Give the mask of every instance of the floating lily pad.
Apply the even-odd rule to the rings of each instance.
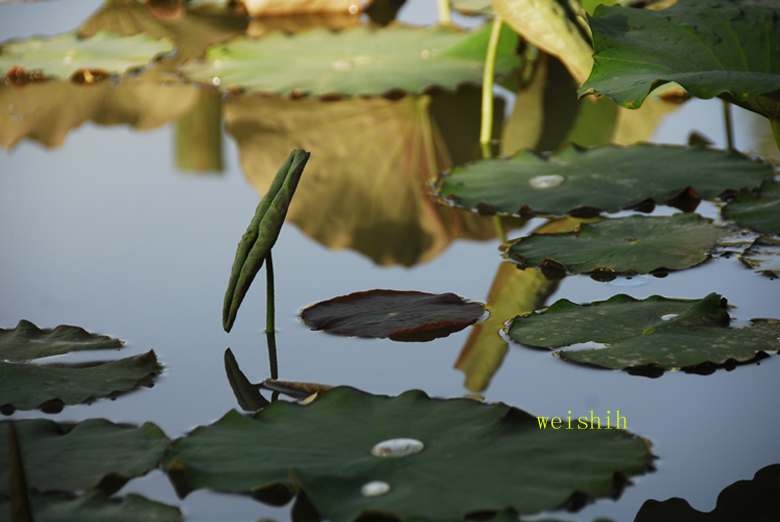
[[[560,264],[570,274],[587,273],[604,269],[613,272],[623,273],[630,272],[643,274],[662,269],[679,270],[691,267],[705,261],[718,243],[718,239],[732,233],[728,229],[714,226],[712,221],[695,214],[676,214],[668,217],[651,217],[636,215],[621,218],[607,219],[593,223],[584,223],[575,231],[557,234],[534,234],[520,239],[510,246],[507,253],[510,258],[520,263],[522,267],[539,267],[551,260]]]
[[[551,156],[541,156],[529,151],[522,151],[511,158],[478,161],[470,165],[455,168],[450,174],[439,177],[438,195],[470,209],[527,216],[569,214],[579,216],[592,216],[602,212],[616,212],[627,208],[650,212],[658,202],[688,211],[694,209],[699,198],[714,199],[728,189],[751,187],[772,176],[772,168],[767,164],[749,159],[739,153],[710,150],[699,146],[683,147],[640,144],[625,148],[610,146],[585,151],[573,146],[567,147]]]
[[[326,392],[309,405],[278,401],[249,419],[232,410],[212,426],[196,428],[190,435],[176,440],[166,455],[166,463],[181,495],[198,488],[257,493],[273,488],[301,488],[323,517],[336,522],[348,522],[367,512],[379,512],[404,519],[461,520],[467,513],[515,509],[519,514],[534,513],[560,506],[573,496],[589,498],[613,493],[628,477],[645,471],[653,464],[648,442],[621,430],[540,430],[536,417],[502,404],[486,404],[468,399],[436,400],[419,391],[408,391],[395,398],[372,395],[347,387],[339,387]]]
[[[514,340],[529,346],[553,349],[583,343],[598,343],[604,346],[599,348],[564,349],[559,353],[562,359],[613,369],[627,369],[633,372],[656,376],[664,370],[683,369],[697,370],[752,360],[769,352],[780,352],[780,320],[754,319],[748,328],[730,328],[725,300],[720,295],[713,293],[702,299],[694,300],[670,299],[654,295],[641,301],[619,293],[606,301],[593,302],[589,305],[578,305],[564,299],[558,301],[541,313],[535,313],[514,318],[509,327],[509,335]]]
[[[741,190],[733,200],[723,208],[722,214],[727,218],[748,226],[759,232],[766,234],[780,234],[780,182],[765,182],[759,188],[752,190]]]
[[[91,491],[75,498],[62,495],[49,495],[33,494],[31,500],[33,514],[35,522],[178,522],[182,521],[182,515],[178,508],[150,500],[136,494],[129,494],[123,498],[117,499],[110,498],[98,491]],[[0,499],[0,522],[11,522],[9,501]]]
[[[335,33],[325,29],[313,30],[292,36],[276,32],[260,40],[242,37],[236,38],[225,44],[212,47],[206,53],[205,62],[191,61],[182,66],[182,74],[191,80],[217,86],[221,89],[239,88],[248,92],[258,91],[283,95],[342,95],[346,96],[379,95],[394,91],[420,93],[432,87],[454,89],[461,83],[481,84],[484,58],[490,31],[489,27],[469,33],[437,26],[424,29],[398,25],[376,31],[362,27]],[[509,31],[507,37],[503,38],[496,67],[498,74],[502,74],[519,65],[519,59],[515,53],[516,37]]]
[[[239,307],[256,275],[262,267],[266,256],[276,242],[284,222],[291,201],[310,156],[308,152],[297,149],[292,151],[277,173],[268,190],[258,205],[255,215],[238,246],[223,304],[223,326],[226,332],[231,330]]]
[[[158,40],[143,34],[127,37],[108,31],[100,31],[90,38],[83,38],[75,33],[68,33],[49,38],[35,37],[22,41],[12,41],[4,43],[0,49],[0,74],[8,75],[10,71],[21,69],[28,72],[41,71],[46,78],[55,78],[68,79],[79,70],[97,71],[110,75],[120,76],[133,69],[139,69],[149,64],[156,56],[172,52],[175,46],[167,39]]]
[[[23,361],[64,354],[75,351],[121,348],[125,344],[121,340],[102,335],[90,334],[82,328],[68,325],[60,325],[53,329],[41,329],[27,320],[21,320],[15,328],[10,330],[0,329],[0,360],[13,361]]]
[[[595,17],[589,19],[595,45],[594,66],[591,76],[580,89],[579,94],[602,94],[627,107],[639,107],[650,91],[667,82],[677,82],[693,96],[705,99],[723,95],[737,103],[766,95],[767,102],[777,107],[780,94],[780,41],[777,37],[777,20],[780,10],[758,5],[702,0],[679,0],[676,5],[659,11],[603,6],[596,8]],[[777,118],[780,114],[770,114],[765,111],[764,116]]]
[[[453,293],[433,294],[412,291],[372,290],[342,296],[310,306],[301,312],[301,318],[316,329],[342,335],[378,338],[388,338],[399,341],[428,341],[460,330],[477,321],[485,312],[484,306],[479,303],[466,301]]]
[[[5,413],[15,410],[29,410],[40,408],[50,413],[57,412],[65,405],[73,405],[130,391],[139,386],[151,386],[152,378],[160,373],[160,368],[154,350],[147,353],[121,359],[116,361],[91,365],[41,365],[22,363],[0,362],[0,411]]]
[[[57,423],[43,419],[13,421],[20,447],[28,488],[40,491],[71,491],[87,489],[98,489],[108,495],[117,491],[131,478],[143,475],[157,466],[169,441],[165,434],[155,425],[148,422],[138,428],[115,424],[103,419],[90,419],[74,425]],[[0,423],[0,448],[9,448],[9,421]],[[0,495],[9,495],[9,478],[6,472],[0,475]],[[9,451],[0,451],[0,469],[8,469]]]
[[[759,238],[754,241],[752,245],[739,256],[740,260],[755,271],[777,277],[780,277],[780,240],[764,238]]]
[[[661,502],[652,499],[645,501],[633,522],[719,522],[727,520],[738,520],[769,521],[780,517],[780,464],[773,464],[756,472],[752,480],[740,480],[730,485],[719,493],[715,509],[709,512],[701,512],[695,509],[684,499],[675,497]]]

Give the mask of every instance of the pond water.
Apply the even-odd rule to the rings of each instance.
[[[23,318],[43,328],[69,323],[126,340],[125,349],[105,356],[119,358],[154,349],[165,368],[152,389],[144,388],[116,399],[69,407],[49,418],[63,422],[102,417],[118,422],[155,422],[172,438],[215,420],[237,404],[224,372],[223,353],[230,346],[242,369],[253,383],[269,377],[264,329],[265,307],[264,278],[259,276],[243,305],[230,335],[221,326],[222,301],[237,242],[253,214],[260,196],[241,171],[238,148],[232,136],[223,133],[224,172],[197,174],[176,169],[175,123],[142,132],[126,126],[100,126],[89,122],[69,132],[62,147],[48,149],[28,139],[0,155],[0,328],[12,328]],[[601,499],[577,513],[555,513],[561,519],[589,521],[601,516],[620,521],[631,521],[645,500],[681,497],[703,512],[713,509],[720,490],[780,460],[779,357],[771,357],[755,364],[703,376],[669,371],[658,380],[567,364],[550,354],[513,345],[483,396],[487,402],[503,402],[537,415],[573,415],[620,410],[629,430],[652,441],[658,469],[635,479],[619,500]],[[436,397],[468,396],[463,373],[453,367],[470,330],[426,343],[402,343],[339,337],[311,331],[297,319],[301,308],[340,295],[377,288],[453,293],[485,303],[501,259],[498,240],[455,240],[434,259],[409,267],[381,266],[351,249],[330,250],[288,223],[275,247],[278,366],[280,379],[352,386],[371,393],[395,395],[416,388]],[[624,293],[640,299],[652,295],[695,299],[717,291],[736,307],[730,314],[743,324],[754,317],[780,318],[780,281],[753,273],[734,257],[713,259],[696,268],[661,277],[641,276],[601,284],[586,276],[566,277],[547,304],[563,297],[582,304]],[[181,507],[187,520],[248,522],[265,518],[289,519],[289,507],[273,508],[240,496],[199,491],[180,501],[160,471],[128,483],[120,493],[136,492]],[[69,31],[82,23],[101,3],[87,0],[65,0],[25,5],[0,5],[0,40]],[[685,143],[691,130],[698,129],[724,148],[720,101],[692,101],[664,117],[650,140],[657,143]],[[761,118],[734,108],[738,149],[760,151],[769,129]],[[435,20],[434,2],[416,1],[403,9],[401,19],[423,24]],[[716,218],[716,207],[704,203],[698,212]],[[12,418],[41,418],[41,412],[15,412]],[[91,360],[95,355],[63,357],[66,361]],[[10,117],[6,107],[0,107],[0,125]],[[656,213],[672,213],[663,206]]]

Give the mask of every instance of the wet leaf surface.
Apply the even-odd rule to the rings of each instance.
[[[316,29],[292,36],[275,32],[258,41],[240,36],[223,45],[211,47],[206,54],[205,61],[191,61],[182,66],[181,71],[187,79],[226,89],[240,89],[247,92],[261,92],[289,96],[370,96],[399,91],[417,94],[434,87],[453,90],[461,83],[481,84],[483,66],[490,26],[468,33],[438,26],[425,29],[397,25],[381,30],[373,30],[362,27],[335,33],[325,29]],[[519,59],[515,53],[516,38],[509,34],[502,44],[496,68],[498,74],[502,74],[519,65]]]
[[[179,522],[183,519],[181,512],[177,508],[149,500],[139,495],[131,494],[119,499],[110,498],[98,491],[92,491],[75,498],[71,496],[32,494],[33,518],[37,522]],[[8,516],[7,501],[0,499],[0,522],[14,522]]]
[[[82,328],[68,325],[60,325],[53,329],[41,329],[27,320],[21,320],[15,328],[10,330],[0,329],[0,360],[13,361],[19,362],[68,353],[76,351],[108,349],[113,348],[121,348],[124,344],[121,340],[101,335],[91,334]]]
[[[152,379],[160,373],[161,369],[154,352],[150,352],[110,362],[93,365],[41,365],[22,363],[0,362],[0,411],[5,413],[15,410],[23,410],[42,409],[50,414],[66,405],[74,405],[131,391],[139,386],[151,387]]]
[[[298,149],[291,152],[285,162],[279,169],[269,188],[258,205],[255,215],[238,246],[224,300],[223,311],[223,326],[226,332],[231,330],[239,307],[256,275],[262,267],[266,256],[270,252],[278,237],[285,220],[290,203],[311,153]]]
[[[97,71],[112,76],[120,76],[133,69],[139,69],[147,65],[158,56],[173,51],[174,47],[170,41],[156,39],[147,35],[127,37],[108,31],[100,31],[90,38],[81,38],[77,33],[68,33],[49,38],[35,37],[22,41],[13,41],[4,43],[0,52],[0,74],[7,76],[12,69],[20,68],[27,72],[41,71],[46,78],[70,79],[79,71],[93,71],[92,75],[98,75]]]
[[[41,491],[70,491],[86,489],[98,489],[109,496],[117,491],[131,478],[143,475],[157,466],[169,441],[163,432],[154,424],[146,423],[139,427],[115,424],[103,419],[91,419],[75,424],[60,424],[44,419],[14,421],[29,488]],[[0,448],[8,448],[9,421],[0,423]],[[8,474],[0,474],[0,495],[9,495]],[[8,452],[3,450],[0,454],[0,469],[8,469]]]
[[[622,294],[587,305],[578,305],[564,299],[558,301],[544,311],[514,318],[509,327],[508,333],[513,340],[532,347],[549,348],[563,348],[560,353],[561,359],[612,369],[627,369],[632,372],[656,376],[664,370],[685,369],[708,369],[729,364],[754,360],[762,352],[780,352],[780,321],[771,319],[754,319],[748,328],[730,328],[725,300],[713,292],[703,299],[693,300],[669,299],[654,295],[641,301]],[[565,349],[579,343],[597,343],[605,345],[599,348]]]
[[[754,190],[740,190],[733,201],[729,202],[723,209],[722,213],[725,218],[736,221],[742,225],[746,225],[761,233],[775,235],[780,234],[780,182],[767,181]]]
[[[478,161],[470,165],[455,168],[450,174],[439,177],[438,196],[470,209],[528,216],[569,214],[582,217],[628,209],[651,211],[657,202],[690,211],[697,206],[699,197],[708,200],[714,199],[728,189],[751,187],[772,176],[772,168],[767,164],[749,159],[739,153],[710,150],[698,146],[682,147],[639,144],[625,148],[610,146],[585,151],[570,146],[550,156],[541,156],[529,151],[521,151],[512,158]]]
[[[380,512],[403,518],[454,520],[476,511],[496,512],[510,507],[525,515],[562,505],[574,495],[593,497],[608,494],[624,485],[621,479],[643,472],[652,465],[648,442],[621,430],[540,430],[536,417],[502,404],[485,404],[469,399],[433,400],[420,391],[408,391],[397,397],[371,395],[349,387],[332,388],[308,406],[278,401],[249,419],[232,410],[213,425],[196,428],[189,436],[177,439],[166,455],[166,464],[176,470],[189,489],[208,488],[227,491],[247,492],[280,484],[301,489],[324,518],[338,522],[354,520],[362,513]]]
[[[780,40],[776,39],[778,10],[763,6],[701,0],[680,0],[676,5],[660,11],[601,6],[589,21],[593,34],[595,48],[593,73],[580,90],[580,94],[594,93],[609,96],[619,104],[628,107],[639,107],[651,90],[666,82],[677,82],[693,96],[705,99],[720,95],[739,102],[766,95],[767,101],[776,108],[780,89]],[[773,118],[780,116],[758,108],[754,105],[751,109]]]
[[[479,303],[466,301],[452,293],[434,294],[412,291],[373,290],[364,292],[358,292],[315,304],[303,310],[300,317],[315,329],[341,335],[391,339],[401,341],[426,341],[445,336],[462,329],[478,320],[485,312],[484,306]]]
[[[584,223],[575,231],[558,234],[532,234],[513,243],[506,254],[523,267],[539,267],[549,259],[563,264],[568,274],[587,273],[602,269],[620,273],[630,272],[644,274],[661,269],[680,270],[694,266],[706,260],[718,243],[718,239],[734,233],[728,229],[714,226],[712,221],[695,214],[677,214],[667,217],[651,217],[636,215],[621,218],[607,219],[593,223]]]

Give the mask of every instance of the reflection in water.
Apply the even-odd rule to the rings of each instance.
[[[451,163],[448,147],[429,111],[433,104],[458,102],[459,95],[436,97],[424,95],[391,100],[384,98],[360,98],[331,102],[312,99],[295,100],[249,96],[229,97],[223,108],[226,129],[238,142],[242,168],[249,181],[262,193],[266,190],[278,166],[290,149],[300,148],[313,152],[309,168],[288,213],[288,218],[307,234],[331,249],[353,248],[380,264],[402,264],[408,266],[431,259],[439,253],[455,238],[486,239],[495,237],[495,230],[491,221],[475,214],[456,210],[433,202],[426,184]],[[475,151],[478,129],[474,129]]]

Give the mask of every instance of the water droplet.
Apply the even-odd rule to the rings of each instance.
[[[396,439],[390,439],[379,443],[374,446],[371,451],[372,455],[380,457],[401,457],[413,454],[424,450],[424,444],[419,440],[408,438],[398,438]]]
[[[532,188],[541,189],[553,188],[558,186],[562,184],[566,179],[561,175],[555,174],[550,175],[544,175],[536,176],[528,181]]]
[[[432,53],[428,50],[424,50],[422,51],[421,52],[421,57],[422,59],[426,59],[430,58],[431,54]]]
[[[359,10],[359,7],[360,6],[352,4],[354,5],[350,5],[349,9],[349,13],[352,14],[357,14]]]
[[[337,60],[331,64],[331,68],[336,71],[346,71],[352,69],[352,63],[347,60]]]
[[[361,493],[363,496],[370,497],[382,495],[386,493],[390,490],[390,485],[383,481],[373,481],[363,485],[361,489]]]
[[[221,81],[221,79],[220,78],[215,76],[215,77],[212,78],[212,84],[216,86],[220,85]]]
[[[679,315],[677,314],[665,314],[667,315],[663,315],[661,318],[662,321],[667,321],[677,317]]]

